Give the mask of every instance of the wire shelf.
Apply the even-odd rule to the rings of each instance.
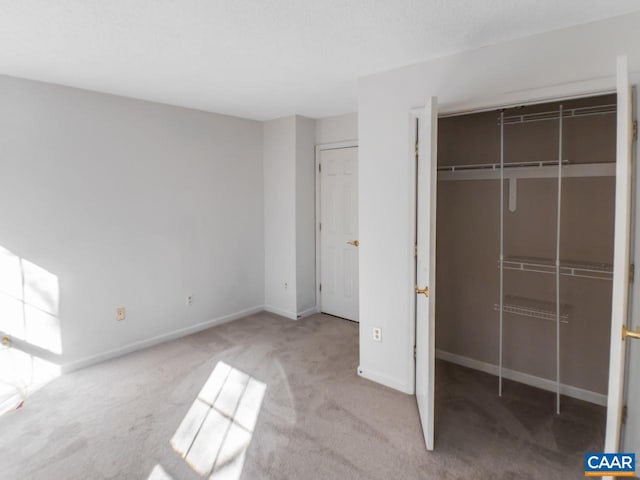
[[[567,109],[563,109],[562,114],[563,118],[569,118],[589,116],[612,114],[616,113],[617,109],[616,104],[607,104],[603,105],[600,105]],[[533,122],[554,120],[558,120],[560,116],[560,110],[553,110],[555,111],[550,111],[518,115],[506,116],[504,118],[504,124],[509,125]]]
[[[499,163],[443,165],[438,166],[438,181],[477,180],[497,180],[501,178],[505,180],[536,178],[558,178],[558,161],[537,161],[535,162],[511,162],[506,164],[502,171]],[[615,177],[615,162],[585,163],[574,163],[564,160],[562,167],[562,178],[577,177]]]
[[[503,302],[503,312],[521,316],[540,319],[555,322],[556,320],[556,303],[519,296],[506,295]],[[571,308],[568,304],[560,304],[560,323],[569,324],[569,312]],[[500,307],[499,304],[494,304],[494,310],[499,311]]]
[[[482,164],[470,164],[448,165],[442,165],[437,167],[437,171],[447,171],[451,172],[465,170],[500,170],[501,164],[499,163],[486,163]],[[504,169],[523,167],[534,167],[555,166],[559,165],[557,160],[552,160],[550,161],[513,162],[504,162]],[[568,159],[561,162],[565,165],[569,163]]]
[[[569,260],[560,260],[560,274],[564,276],[586,278],[600,280],[612,280],[613,272],[613,268],[611,264],[603,263],[577,261]],[[508,256],[503,263],[504,270],[511,270],[550,274],[555,274],[555,260],[549,258],[521,256]],[[501,262],[498,259],[498,268]]]

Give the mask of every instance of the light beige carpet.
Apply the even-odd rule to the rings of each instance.
[[[507,381],[503,399],[496,398],[495,377],[441,362],[437,364],[436,452],[425,452],[415,398],[358,378],[358,324],[319,314],[296,322],[266,314],[259,314],[60,377],[31,396],[23,408],[0,417],[0,476],[4,479],[203,479],[193,465],[221,464],[211,478],[280,479],[582,479],[582,454],[602,449],[605,409],[566,398],[562,415],[553,415],[553,395]],[[227,366],[212,375],[218,365]]]

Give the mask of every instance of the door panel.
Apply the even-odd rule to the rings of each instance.
[[[417,212],[416,307],[416,395],[421,422],[427,450],[433,450],[434,446],[435,337],[435,258],[437,163],[437,98],[431,97],[418,119]],[[424,293],[419,293],[421,288]]]
[[[321,227],[320,234],[321,256],[320,262],[321,302],[321,311],[358,322],[358,241],[358,217],[357,192],[358,178],[357,147],[322,150],[320,154],[321,175],[320,182],[320,217]]]
[[[625,376],[625,345],[628,340],[624,340],[622,332],[627,323],[629,286],[631,203],[632,163],[631,147],[632,141],[631,90],[626,56],[619,56],[617,62],[617,118],[615,218],[612,310],[608,396],[606,433],[605,440],[605,452],[619,452],[623,404],[623,384]]]
[[[621,451],[636,453],[637,463],[640,458],[640,341],[631,341],[626,345],[625,394],[625,399],[624,403],[628,408],[626,416],[626,421],[623,425]],[[633,180],[632,197],[632,246],[634,262],[636,266],[640,260],[640,210],[637,204],[638,196],[640,192],[640,177],[635,170],[632,175]],[[631,296],[629,322],[629,327],[636,331],[640,331],[640,281],[636,280],[632,284],[630,292]],[[638,103],[637,92],[634,92],[632,101],[636,112]],[[635,154],[632,158],[636,158]]]

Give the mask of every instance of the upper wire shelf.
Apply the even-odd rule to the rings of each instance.
[[[570,108],[563,109],[563,118],[581,117],[586,116],[603,115],[615,113],[617,108],[616,104],[607,104],[603,105],[600,105],[584,107]],[[553,110],[555,111],[550,111],[534,113],[528,113],[520,115],[515,115],[505,116],[503,120],[504,125],[553,120],[559,119],[559,110]],[[498,119],[498,124],[500,123]]]
[[[559,267],[560,275],[567,276],[602,280],[612,280],[613,272],[612,264],[566,260],[560,260]],[[513,270],[533,272],[551,274],[555,274],[555,260],[550,258],[521,256],[507,256],[502,263],[505,270]]]
[[[500,163],[484,163],[449,165],[441,165],[437,166],[438,174],[438,180],[485,180],[502,178],[507,179],[540,178],[558,178],[558,161],[553,159],[548,161],[511,162],[504,164],[504,170],[500,169]],[[615,177],[615,162],[587,163],[572,163],[567,160],[562,160],[562,177]]]
[[[500,170],[502,164],[498,163],[461,164],[455,165],[441,165],[437,167],[437,171],[447,171],[451,172],[465,170]],[[511,168],[534,167],[557,166],[559,162],[556,160],[551,160],[547,161],[512,162],[504,162],[504,168],[507,169]],[[562,165],[569,165],[569,160],[562,160]]]

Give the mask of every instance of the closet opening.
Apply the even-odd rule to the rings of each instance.
[[[611,325],[616,157],[616,94],[610,94],[443,117],[438,119],[436,247],[436,407],[436,431],[460,430],[461,436],[500,434],[514,442],[570,460],[589,451],[604,450]],[[452,408],[461,415],[450,415]]]

